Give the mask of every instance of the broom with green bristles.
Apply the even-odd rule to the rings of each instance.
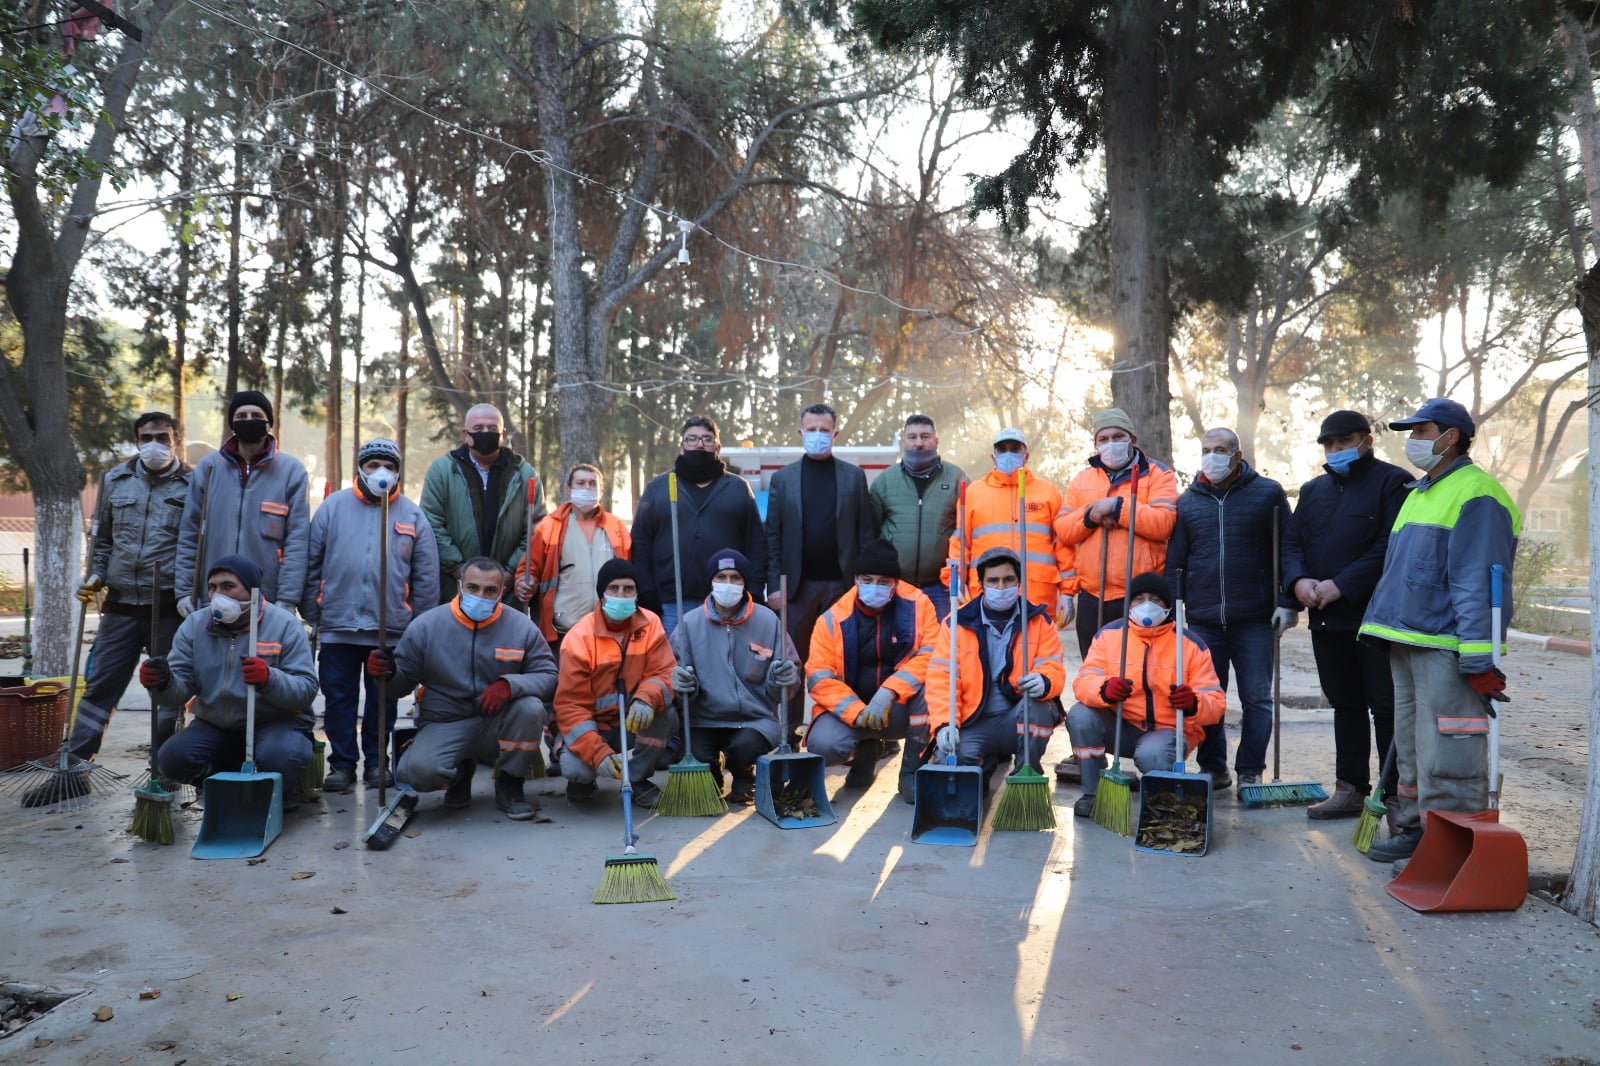
[[[1005,779],[993,816],[992,828],[997,831],[1037,831],[1053,829],[1056,824],[1051,796],[1046,777],[1032,766],[1032,729],[1029,697],[1024,693],[1020,707],[1019,726],[1024,739],[1023,761],[1016,771]],[[1028,648],[1029,609],[1027,596],[1028,582],[1025,480],[1027,472],[1023,469],[1017,472],[1019,528],[1021,538],[1020,563],[1021,606],[1019,632],[1022,668],[1026,675],[1031,665]]]
[[[1113,752],[1110,766],[1101,772],[1091,815],[1093,822],[1122,836],[1132,836],[1134,829],[1131,807],[1132,778],[1121,770],[1120,753],[1124,703],[1119,700],[1114,707],[1113,732]],[[1118,677],[1126,676],[1128,659],[1130,592],[1134,574],[1135,532],[1139,470],[1136,461],[1131,468],[1128,513],[1128,540],[1123,602],[1121,644]],[[1102,536],[1109,538],[1110,531],[1102,528]]]
[[[152,692],[150,714],[151,726],[148,780],[135,790],[136,800],[129,832],[144,841],[167,845],[173,844],[175,840],[172,810],[175,793],[166,789],[157,773],[157,757],[159,742],[159,713],[156,694]],[[150,657],[159,657],[160,627],[160,594],[159,563],[152,567],[152,597],[150,643]]]
[[[655,809],[659,815],[678,817],[711,817],[727,813],[728,807],[709,765],[694,758],[691,743],[690,707],[687,696],[679,694],[681,708],[684,752],[680,761],[669,767],[668,779]],[[677,474],[668,472],[668,480],[674,575],[678,627],[685,624],[679,540],[678,497]]]
[[[1370,795],[1364,800],[1362,812],[1351,838],[1353,845],[1360,854],[1367,854],[1376,839],[1379,821],[1385,817],[1387,808],[1384,797],[1384,784],[1393,767],[1396,756],[1396,743],[1392,740],[1379,776]]]
[[[624,849],[622,854],[606,857],[602,879],[592,900],[596,904],[619,904],[670,901],[677,898],[660,872],[656,857],[638,852],[635,847],[637,839],[633,829],[632,786],[629,765],[630,740],[626,723],[627,698],[620,675],[617,682],[619,744],[621,763],[621,792],[624,826]]]

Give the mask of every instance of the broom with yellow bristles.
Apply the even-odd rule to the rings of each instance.
[[[632,787],[629,765],[630,740],[626,723],[627,698],[620,675],[617,682],[619,744],[621,767],[621,794],[624,824],[624,849],[622,854],[606,857],[602,879],[592,900],[596,904],[618,904],[669,901],[677,898],[660,872],[656,857],[636,851],[637,838],[633,830]]]
[[[1378,778],[1370,795],[1364,800],[1361,814],[1351,838],[1353,845],[1359,853],[1366,855],[1375,841],[1379,822],[1388,813],[1384,797],[1384,784],[1393,767],[1396,756],[1395,744],[1392,740]]]
[[[129,832],[144,841],[167,845],[175,842],[172,808],[175,794],[166,789],[157,772],[157,758],[159,743],[159,711],[155,692],[151,692],[150,716],[151,724],[148,779],[135,792],[136,800]],[[159,563],[152,568],[152,597],[150,643],[150,657],[159,657],[160,625],[160,589],[159,568]]]
[[[1114,708],[1113,733],[1113,753],[1110,767],[1101,772],[1091,816],[1095,823],[1123,836],[1132,836],[1134,828],[1131,807],[1132,778],[1121,770],[1120,755],[1123,716],[1123,701],[1118,700]],[[1126,677],[1128,656],[1130,592],[1134,574],[1135,526],[1139,473],[1136,461],[1131,469],[1128,511],[1128,540],[1123,602],[1121,644],[1118,677]],[[1102,527],[1101,536],[1109,537],[1110,531]]]
[[[1020,707],[1019,727],[1023,734],[1023,761],[1016,771],[1005,779],[992,821],[992,828],[997,831],[1038,831],[1054,829],[1056,822],[1047,779],[1032,764],[1032,728],[1029,697],[1024,693]],[[1021,570],[1019,576],[1021,588],[1019,634],[1022,669],[1025,675],[1032,665],[1028,648],[1029,607],[1027,598],[1028,580],[1025,482],[1027,472],[1023,469],[1017,472]]]

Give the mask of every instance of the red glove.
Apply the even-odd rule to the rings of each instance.
[[[1505,691],[1506,685],[1506,678],[1503,672],[1496,668],[1492,668],[1486,672],[1465,675],[1467,681],[1481,697],[1494,698]]]
[[[171,683],[171,672],[164,658],[156,657],[147,659],[139,668],[139,680],[142,686],[151,691],[158,691],[164,689]]]
[[[369,676],[377,678],[389,678],[394,676],[396,672],[395,660],[392,652],[386,649],[373,649],[369,654],[366,660],[365,671]]]
[[[481,714],[485,716],[491,716],[499,712],[511,697],[511,689],[507,680],[500,678],[493,682],[482,691],[477,699],[477,706]]]
[[[257,657],[246,657],[241,662],[241,670],[246,683],[258,687],[264,687],[268,682],[270,674],[268,665],[264,659]]]
[[[1187,713],[1193,713],[1197,707],[1197,696],[1193,689],[1186,684],[1170,686],[1170,698],[1173,705]]]
[[[1127,699],[1132,695],[1133,687],[1131,680],[1123,677],[1113,677],[1107,679],[1101,686],[1101,696],[1108,704],[1122,701]]]

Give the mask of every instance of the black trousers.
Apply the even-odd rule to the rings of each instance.
[[[1321,687],[1334,712],[1335,766],[1336,777],[1364,792],[1371,790],[1374,733],[1379,766],[1388,751],[1394,728],[1394,689],[1389,663],[1389,643],[1369,637],[1358,640],[1355,631],[1313,630],[1311,639]],[[1394,773],[1384,783],[1386,791],[1392,789]]]
[[[723,776],[718,766],[718,753],[724,754],[729,773],[736,778],[749,778],[753,773],[757,759],[774,748],[757,729],[740,727],[712,727],[694,726],[692,733],[692,750],[694,758],[711,766],[713,776],[720,788]]]
[[[1076,617],[1075,624],[1081,658],[1086,656],[1097,629],[1097,623],[1106,624],[1122,617],[1124,600],[1121,596],[1105,601],[1103,607],[1103,618],[1100,617],[1102,610],[1100,599],[1081,589],[1076,598]]]

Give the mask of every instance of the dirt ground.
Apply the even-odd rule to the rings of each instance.
[[[1136,853],[1127,840],[1071,817],[1076,788],[1052,783],[1059,826],[1053,833],[984,833],[976,849],[911,844],[910,815],[887,772],[866,794],[841,793],[842,771],[828,774],[839,822],[826,828],[782,831],[749,810],[714,819],[645,818],[638,831],[677,894],[676,902],[604,907],[589,902],[622,829],[614,792],[584,810],[566,803],[559,779],[536,786],[547,822],[510,823],[494,811],[486,771],[470,811],[444,812],[438,793],[424,797],[410,836],[380,854],[360,846],[377,793],[357,792],[302,806],[260,862],[191,860],[198,810],[181,811],[175,847],[141,844],[125,832],[133,804],[128,786],[75,814],[0,808],[0,978],[85,992],[0,1044],[0,1063],[477,1063],[516,1053],[579,1063],[989,1061],[1085,1063],[1204,1060],[1235,1063],[1600,1063],[1600,932],[1534,896],[1516,913],[1421,915],[1382,891],[1390,873],[1349,846],[1350,822],[1309,823],[1300,809],[1245,810],[1229,792],[1218,797],[1210,853],[1200,858]],[[1535,880],[1570,868],[1587,749],[1588,659],[1515,647],[1506,664],[1514,700],[1505,719],[1505,821],[1527,836]],[[1332,781],[1331,712],[1323,709],[1303,629],[1285,638],[1284,778]],[[104,762],[137,774],[149,725],[137,686],[110,730]],[[1046,765],[1067,748],[1058,732]]]

